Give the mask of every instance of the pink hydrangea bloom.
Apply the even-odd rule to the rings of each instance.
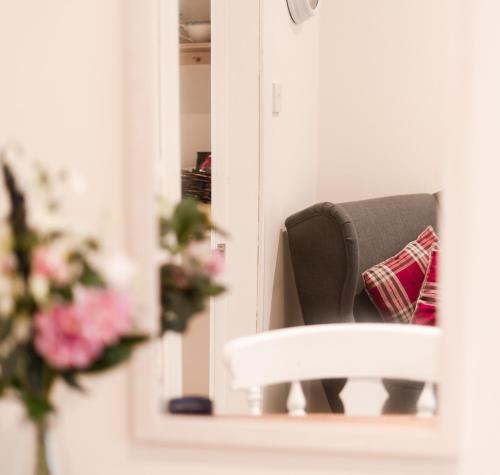
[[[116,343],[122,335],[129,331],[132,325],[132,308],[130,300],[125,294],[112,290],[92,290],[94,291],[84,291],[78,300],[81,308],[81,312],[86,315],[87,321],[85,325],[84,332],[86,338],[91,341],[98,341],[107,346]]]
[[[210,259],[206,264],[206,269],[209,274],[214,277],[218,276],[223,271],[224,267],[224,258],[221,252],[217,250],[214,250]]]
[[[124,295],[112,290],[85,290],[79,294],[74,303],[61,305],[45,312],[39,313],[35,318],[35,346],[37,350],[47,361],[51,365],[59,369],[76,368],[87,368],[97,359],[105,348],[118,341],[120,337],[128,331],[132,324],[130,300]]]
[[[32,271],[34,275],[41,276],[54,281],[60,284],[66,283],[70,278],[70,271],[68,263],[63,253],[50,248],[46,246],[42,246],[35,249],[33,256],[33,267]]]

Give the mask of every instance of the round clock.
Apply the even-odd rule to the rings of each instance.
[[[287,0],[288,7],[290,14],[292,18],[295,23],[299,24],[303,22],[309,18],[315,15],[319,9],[320,0]]]

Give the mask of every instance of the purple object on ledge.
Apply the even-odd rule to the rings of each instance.
[[[168,412],[172,414],[197,415],[212,415],[213,407],[212,402],[208,397],[194,396],[188,396],[184,397],[176,398],[170,400],[168,404]]]

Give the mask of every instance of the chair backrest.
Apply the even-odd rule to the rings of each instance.
[[[441,332],[440,328],[395,324],[349,324],[328,324],[282,329],[240,338],[227,343],[225,349],[226,360],[233,377],[233,388],[246,390],[252,414],[261,414],[261,390],[263,386],[288,382],[292,383],[288,404],[289,413],[293,415],[305,414],[306,403],[299,381],[329,378],[356,378],[367,379],[390,378],[436,383],[438,379],[439,361],[439,345]],[[428,386],[422,394],[419,404],[419,414],[430,415],[435,408]]]

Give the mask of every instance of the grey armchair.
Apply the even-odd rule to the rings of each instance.
[[[320,203],[303,210],[289,217],[285,222],[296,284],[305,324],[310,325],[326,323],[355,322],[382,322],[382,319],[364,291],[361,275],[363,271],[395,254],[429,225],[437,229],[438,194],[416,194],[387,197],[339,204]],[[404,381],[384,381],[389,397],[384,408],[384,413],[415,413],[422,384]],[[322,380],[323,385],[328,401],[333,412],[343,412],[343,405],[339,394],[345,384],[346,380]]]

